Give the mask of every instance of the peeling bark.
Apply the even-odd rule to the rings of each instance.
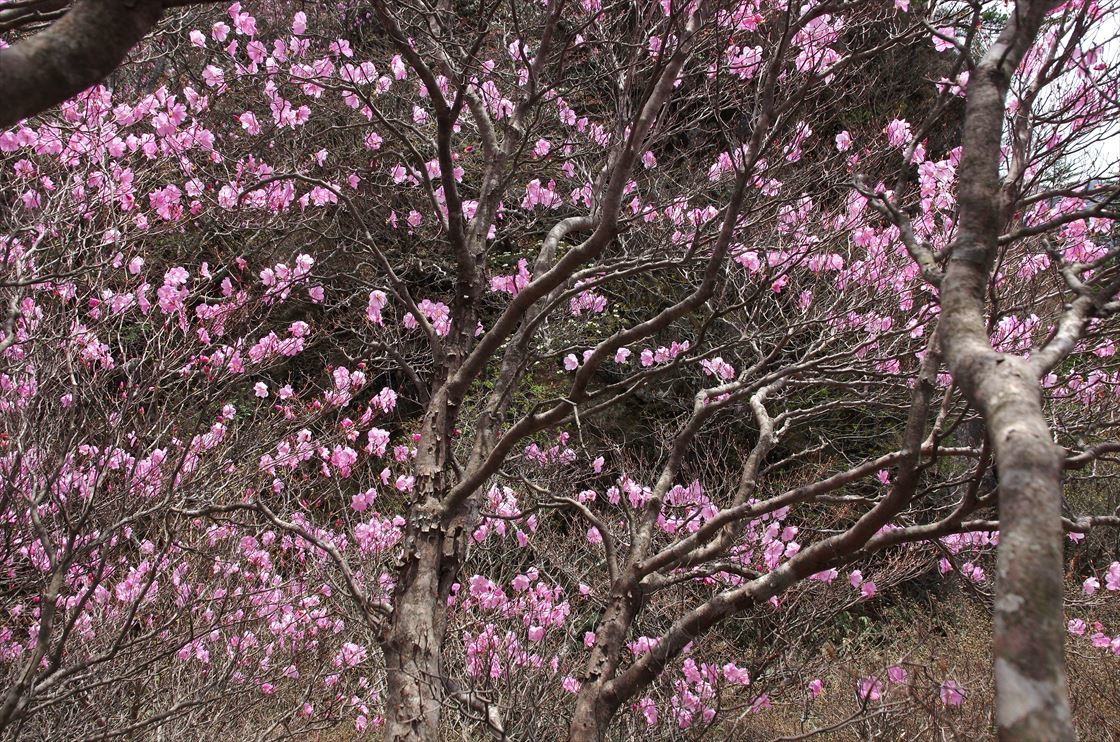
[[[569,742],[596,742],[603,739],[619,703],[607,686],[616,673],[629,629],[641,606],[641,588],[632,571],[617,582],[606,611],[598,627],[598,637],[588,662],[588,669],[576,701],[569,727]]]
[[[387,681],[385,740],[437,740],[446,685],[442,657],[442,649],[446,634],[446,604],[450,591],[466,553],[467,531],[458,524],[447,525],[432,515],[432,509],[421,504],[413,508],[405,540],[405,555],[393,601],[393,616],[382,643],[386,661]]]

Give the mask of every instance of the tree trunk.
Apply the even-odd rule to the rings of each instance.
[[[640,610],[643,598],[635,576],[629,573],[615,581],[610,603],[596,629],[597,637],[588,662],[583,683],[577,696],[575,708],[569,726],[569,742],[598,742],[606,737],[606,732],[620,704],[608,686],[614,678],[626,637],[635,617]]]
[[[1009,195],[1002,192],[999,167],[1006,97],[1013,76],[1055,2],[1048,0],[1019,0],[1001,32],[970,76],[958,179],[958,231],[941,285],[942,346],[946,361],[961,390],[984,417],[998,470],[1000,541],[998,549],[993,651],[995,662],[997,724],[1001,740],[1061,742],[1074,739],[1064,659],[1062,529],[1060,511],[1064,454],[1052,439],[1041,405],[1040,368],[1033,362],[993,350],[985,323],[987,284],[998,253],[998,235],[1015,207]]]
[[[449,594],[465,555],[467,534],[460,524],[448,526],[432,515],[434,509],[429,501],[412,507],[405,539],[405,553],[395,589],[392,618],[382,642],[387,674],[384,739],[388,741],[423,740],[427,742],[438,739],[445,687],[442,651],[446,633],[446,607]]]
[[[601,683],[595,683],[584,686],[577,698],[569,728],[569,742],[600,742],[606,738],[606,732],[616,709],[609,706],[603,702]]]
[[[997,552],[997,595],[995,603],[993,649],[997,695],[996,715],[1001,739],[1052,741],[1075,739],[1070,713],[1064,657],[1065,630],[1063,624],[1064,573],[1060,508],[1064,451],[1053,442],[1041,406],[1041,395],[1034,368],[1026,360],[993,352],[985,340],[961,326],[957,334],[947,333],[946,348],[950,365],[963,390],[979,408],[986,422],[998,472],[1000,540]],[[952,306],[953,284],[948,281],[944,299],[946,309]],[[953,312],[946,310],[943,320],[951,327]]]

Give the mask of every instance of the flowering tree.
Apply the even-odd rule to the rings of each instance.
[[[61,5],[4,10],[12,46],[0,50],[0,90],[19,103],[0,119],[3,187],[0,564],[11,606],[0,634],[0,728],[39,734],[213,733],[215,723],[238,735],[304,734],[348,722],[393,739],[435,739],[451,724],[504,736],[606,738],[613,726],[652,735],[765,713],[774,697],[824,693],[822,681],[773,670],[799,650],[779,627],[819,627],[928,570],[995,587],[996,723],[1009,739],[1072,739],[1064,664],[1063,543],[1120,520],[1077,494],[1109,473],[1115,434],[1115,169],[1081,153],[1109,134],[1117,108],[1112,42],[1092,32],[1104,9],[1091,2],[995,4],[712,2],[601,5],[583,2],[394,5],[374,2],[319,9],[279,3],[193,10],[166,20],[110,82],[90,89],[160,17],[159,3],[78,3],[41,31]],[[899,59],[925,65],[930,82],[902,81],[908,107],[853,115],[845,109],[874,95]],[[887,684],[920,686],[897,665],[855,684],[856,719],[882,701]],[[966,700],[957,679],[931,676],[927,696],[948,707]],[[1120,563],[1086,577],[1082,593],[1120,591]],[[122,29],[104,44],[86,44],[103,23]],[[49,85],[33,73],[81,67]],[[1100,625],[1092,642],[1120,649]],[[1063,471],[1090,472],[1064,490]],[[998,552],[994,581],[983,566]]]

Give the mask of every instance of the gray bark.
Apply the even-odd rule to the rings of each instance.
[[[10,127],[19,121],[56,105],[104,79],[123,62],[127,54],[158,22],[165,7],[192,4],[191,0],[76,0],[64,15],[45,29],[0,50],[0,128]],[[43,7],[54,12],[61,3],[47,2]]]
[[[998,550],[993,646],[997,695],[995,712],[1001,740],[1070,740],[1075,738],[1069,706],[1064,656],[1062,533],[1060,514],[1064,452],[1053,440],[1042,410],[1038,365],[1017,356],[995,352],[989,340],[984,316],[987,283],[997,253],[1000,227],[1006,219],[998,168],[1006,96],[1012,75],[1036,36],[1051,2],[1018,2],[1003,30],[971,75],[968,90],[961,165],[958,169],[959,195],[958,231],[941,285],[942,349],[954,379],[985,420],[999,475],[1000,544]]]

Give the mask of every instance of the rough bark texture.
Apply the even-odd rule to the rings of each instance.
[[[159,0],[76,0],[70,10],[60,19],[41,32],[0,50],[0,128],[7,127],[61,102],[103,79],[119,66],[128,52],[158,21],[165,5]]]
[[[383,642],[387,670],[386,725],[384,733],[385,740],[438,740],[445,682],[441,651],[446,633],[446,614],[439,606],[444,606],[465,553],[466,535],[460,528],[446,526],[437,519],[423,516],[420,506],[414,510],[406,538],[406,562],[400,574],[388,636]]]
[[[987,281],[997,252],[999,228],[1005,219],[1000,197],[999,161],[1006,95],[1012,75],[1034,39],[1052,2],[1019,2],[1006,25],[971,76],[968,91],[961,164],[958,170],[960,211],[957,234],[941,286],[942,348],[955,381],[985,419],[999,474],[1000,541],[993,649],[997,691],[996,716],[1001,740],[1073,740],[1064,661],[1062,533],[1060,511],[1063,452],[1053,441],[1042,410],[1037,367],[1023,358],[997,353],[989,343],[984,316]]]
[[[445,383],[432,396],[432,402],[422,422],[416,463],[417,481],[414,503],[410,508],[402,558],[394,594],[392,617],[382,641],[386,662],[387,683],[385,739],[394,741],[438,739],[446,682],[442,658],[442,648],[446,633],[446,607],[449,594],[466,554],[468,533],[463,516],[449,517],[441,502],[450,484],[450,444],[453,416],[447,402]]]
[[[598,627],[598,636],[588,663],[588,671],[577,698],[569,728],[569,742],[597,742],[606,737],[606,732],[619,705],[619,701],[607,686],[615,674],[630,626],[641,607],[640,588],[632,572],[618,581],[611,596],[611,600]]]

